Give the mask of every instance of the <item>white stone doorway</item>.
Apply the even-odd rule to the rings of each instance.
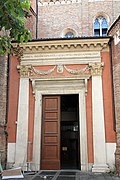
[[[41,139],[42,111],[42,97],[45,95],[67,95],[78,94],[79,100],[79,129],[80,149],[80,159],[81,165],[80,169],[83,171],[87,171],[88,169],[88,161],[87,142],[87,138],[86,119],[86,108],[85,97],[86,91],[85,93],[86,87],[86,83],[85,85],[86,80],[82,79],[64,79],[60,80],[56,80],[58,81],[53,80],[53,81],[48,80],[44,82],[42,81],[37,81],[39,80],[34,81],[35,99],[36,99],[35,104],[35,110],[34,129],[34,134],[33,153],[33,163],[35,164],[34,169],[37,170],[41,169],[41,165],[40,167],[41,161]]]

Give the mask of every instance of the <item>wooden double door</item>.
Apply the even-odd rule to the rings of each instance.
[[[42,122],[42,142],[41,161],[41,169],[52,169],[57,170],[62,168],[61,166],[62,162],[61,164],[62,159],[66,159],[64,157],[64,152],[62,157],[61,153],[62,149],[65,150],[65,148],[60,147],[65,143],[60,140],[65,138],[63,136],[61,139],[61,134],[65,134],[63,133],[61,133],[61,96],[43,96],[43,103]],[[79,158],[79,154],[78,149],[75,157],[76,159]],[[76,147],[76,149],[78,145],[77,143]],[[78,137],[77,140],[78,142]],[[72,146],[72,143],[71,144]]]

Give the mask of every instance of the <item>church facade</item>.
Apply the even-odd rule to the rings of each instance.
[[[36,19],[36,37],[39,38],[27,43],[23,43],[18,47],[16,43],[12,43],[19,56],[11,55],[10,62],[8,109],[8,121],[7,125],[8,141],[7,164],[10,166],[19,166],[33,170],[47,169],[51,170],[58,169],[79,169],[82,171],[103,172],[113,171],[115,167],[116,135],[116,128],[114,112],[114,106],[112,76],[111,41],[111,37],[106,36],[108,29],[119,13],[120,1],[97,1],[85,0],[83,1],[39,1],[36,7],[36,11],[38,15]],[[99,12],[99,8],[104,3],[103,9]]]

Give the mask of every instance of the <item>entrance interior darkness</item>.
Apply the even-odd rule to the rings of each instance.
[[[79,144],[79,115],[78,111],[79,107],[78,95],[62,95],[61,98],[61,169],[77,169],[80,167],[79,146],[80,142]]]

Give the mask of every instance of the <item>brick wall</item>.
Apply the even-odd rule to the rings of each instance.
[[[113,58],[113,75],[114,91],[115,107],[116,124],[116,129],[117,141],[116,156],[116,167],[119,174],[120,174],[120,51],[119,53],[120,47],[120,41],[119,44],[118,43],[115,47],[114,45]]]
[[[114,20],[115,19],[116,19],[119,13],[120,5],[120,1],[102,1],[78,0],[76,3],[76,0],[68,1],[61,0],[61,2],[56,1],[52,2],[51,1],[48,3],[44,1],[40,2],[39,0],[39,19],[38,24],[39,28],[38,35],[39,33],[39,38],[56,38],[61,37],[62,31],[65,29],[70,28],[76,31],[79,37],[80,36],[93,36],[93,21],[96,15],[101,14],[105,14],[108,18],[109,22],[109,26],[111,25]]]
[[[30,1],[31,3],[30,14],[31,16],[27,18],[27,20],[26,27],[30,30],[32,34],[32,38],[35,39],[36,37],[36,0],[32,0]]]
[[[41,38],[58,38],[62,36],[62,32],[66,29],[69,28],[74,30],[77,32],[77,36],[93,36],[93,22],[96,16],[100,14],[105,15],[108,19],[108,23],[109,27],[111,26],[112,22],[116,19],[119,14],[120,5],[120,1],[112,0],[101,1],[101,0],[97,1],[93,0],[70,0],[72,1],[66,0],[58,0],[60,1],[54,0],[38,0],[38,39]],[[28,18],[27,26],[31,31],[33,35],[33,39],[35,39],[36,35],[35,36],[36,28],[36,18],[33,14],[32,17]],[[35,0],[31,0],[31,7],[32,5],[34,11],[36,12],[36,2]]]
[[[4,168],[6,161],[6,139],[7,137],[5,132],[6,126],[6,103],[7,87],[7,56],[1,57],[0,55],[0,159],[2,163],[3,168]]]
[[[30,30],[32,34],[32,38],[35,39],[36,37],[36,17],[34,15],[30,15],[32,16],[28,18],[27,19],[26,27]]]
[[[113,74],[113,81],[114,95],[115,109],[116,125],[117,144],[116,149],[115,157],[117,158],[115,159],[116,165],[116,169],[118,174],[120,174],[120,15],[116,22],[112,27],[110,30],[108,35],[114,36],[113,37],[113,39],[111,44],[112,50],[112,58]]]

